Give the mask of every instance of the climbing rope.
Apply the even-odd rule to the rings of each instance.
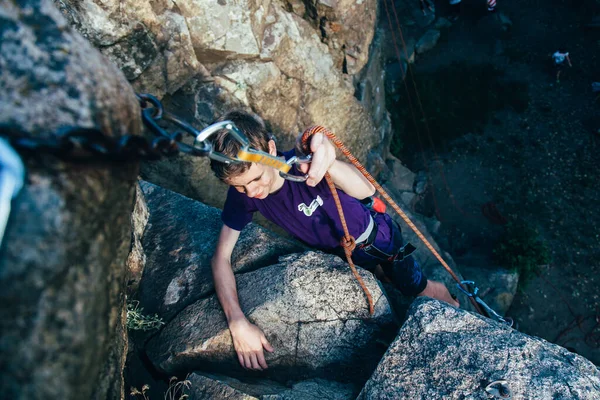
[[[461,287],[466,291],[469,290],[462,285],[460,279],[427,239],[414,224],[406,214],[377,182],[361,163],[352,155],[348,149],[332,132],[321,126],[313,126],[304,131],[301,141],[304,148],[308,148],[308,142],[310,137],[317,133],[323,133],[348,159],[376,189],[385,200],[391,205],[394,210],[414,232],[457,283]],[[341,243],[353,274],[358,281],[366,295],[369,305],[370,314],[372,315],[374,311],[372,297],[360,276],[357,272],[354,264],[351,258],[351,254],[356,245],[355,240],[350,234],[348,230],[343,212],[335,186],[328,172],[325,176],[326,181],[332,192],[340,217],[344,233]],[[486,315],[473,297],[468,297],[479,314]]]

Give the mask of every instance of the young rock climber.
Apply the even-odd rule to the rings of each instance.
[[[445,301],[455,306],[460,305],[451,296],[447,289],[442,283],[428,280],[410,254],[414,248],[410,245],[403,245],[400,229],[387,214],[369,211],[359,200],[373,195],[374,187],[354,166],[336,159],[335,148],[326,137],[319,133],[311,136],[310,149],[313,155],[311,164],[304,164],[289,171],[295,175],[309,174],[306,182],[291,182],[281,177],[276,169],[255,163],[235,163],[227,164],[211,160],[211,168],[219,179],[230,186],[222,215],[223,225],[212,261],[212,269],[216,293],[226,317],[240,364],[245,368],[259,370],[267,368],[263,350],[275,351],[258,327],[248,321],[240,307],[230,258],[241,231],[251,220],[253,213],[257,211],[309,246],[328,252],[334,252],[339,248],[343,230],[331,192],[323,177],[328,171],[336,186],[345,214],[349,232],[356,240],[357,245],[352,255],[353,262],[371,271],[379,264],[398,289],[406,296],[427,296]],[[247,138],[252,148],[289,159],[297,150],[278,153],[275,142],[271,140],[262,123],[249,114],[241,111],[233,111],[219,119],[232,121]],[[225,129],[215,133],[214,150],[231,157],[236,157],[240,144]]]

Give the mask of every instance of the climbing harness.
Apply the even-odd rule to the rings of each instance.
[[[511,391],[506,380],[499,380],[492,382],[485,387],[485,391],[489,394],[493,396],[493,398],[500,399],[511,399],[512,395]]]
[[[5,230],[7,225],[11,209],[12,201],[18,194],[22,188],[24,183],[25,171],[23,164],[19,156],[9,144],[5,140],[0,138],[0,245],[2,244]]]
[[[505,318],[498,314],[481,299],[478,294],[480,289],[476,286],[474,281],[464,280],[457,284],[458,289],[462,291],[466,295],[470,298],[473,299],[483,307],[489,318],[493,319],[510,327],[512,327],[514,322],[511,318]]]

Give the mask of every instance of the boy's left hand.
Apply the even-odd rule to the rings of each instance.
[[[304,174],[308,174],[307,185],[314,187],[320,182],[336,160],[336,154],[334,146],[324,134],[320,133],[317,133],[312,136],[310,144],[310,149],[312,153],[312,160],[310,164],[302,164],[298,167]]]

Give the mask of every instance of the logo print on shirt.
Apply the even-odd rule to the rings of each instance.
[[[302,203],[298,205],[298,211],[300,211],[304,213],[307,217],[310,217],[318,207],[323,205],[323,201],[319,195],[318,195],[316,199],[314,199],[308,207],[306,204]]]

